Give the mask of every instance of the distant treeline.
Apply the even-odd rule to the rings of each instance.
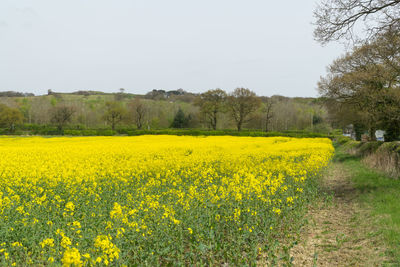
[[[25,97],[34,96],[34,94],[32,93],[26,93],[11,91],[2,91],[4,92],[0,92],[0,97]]]
[[[323,102],[315,98],[292,98],[280,96],[265,97],[256,95],[253,91],[245,88],[238,88],[229,93],[219,89],[209,90],[200,94],[191,93],[181,89],[169,91],[161,90],[153,90],[144,95],[127,94],[123,88],[114,93],[105,93],[97,91],[79,91],[72,93],[59,93],[49,89],[47,95],[36,96],[15,92],[3,92],[7,95],[0,97],[0,123],[1,133],[21,133],[50,135],[64,133],[70,135],[111,135],[115,133],[133,135],[141,130],[147,131],[173,129],[187,129],[214,130],[215,133],[221,130],[234,131],[251,130],[255,132],[279,132],[296,131],[313,132],[326,134],[332,131],[331,123],[326,109]],[[122,133],[120,129],[130,129],[128,133]]]

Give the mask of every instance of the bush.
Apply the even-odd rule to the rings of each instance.
[[[362,161],[372,168],[380,170],[384,172],[390,176],[397,179],[400,175],[400,143],[396,142],[386,142],[380,146],[375,152],[367,155]]]
[[[107,129],[103,130],[97,130],[97,135],[100,136],[114,136],[116,133],[116,131]]]
[[[81,133],[83,136],[95,136],[97,135],[97,131],[95,130],[82,130]]]
[[[19,126],[19,129],[24,130],[36,130],[36,131],[46,128],[46,125],[32,124],[23,124]]]
[[[341,129],[336,129],[332,130],[331,134],[335,136],[342,136],[343,134],[343,130]]]
[[[201,136],[223,136],[227,135],[232,136],[239,136],[262,137],[274,137],[279,136],[290,137],[307,138],[324,137],[328,137],[328,135],[319,133],[314,133],[301,131],[279,132],[271,132],[251,131],[247,131],[225,130],[217,130],[209,131],[211,130],[188,129],[167,129],[163,130],[136,130],[128,131],[127,134],[136,136],[137,135],[175,135],[182,136],[180,135]]]
[[[386,133],[384,134],[384,138],[386,142],[390,142],[398,140],[400,140],[400,136],[399,129],[396,127],[389,127],[386,129]]]
[[[349,137],[343,136],[338,136],[335,138],[338,144],[339,143],[341,145],[346,144],[346,143],[351,141],[353,140]]]
[[[32,130],[31,133],[35,135],[63,135],[63,133],[64,132],[60,131],[54,127],[47,127],[47,126],[41,129]]]
[[[114,131],[110,129],[86,129],[81,125],[67,128],[63,131],[59,131],[56,127],[47,125],[25,124],[18,129],[22,130],[15,133],[16,134],[51,135],[83,136],[112,136],[117,134],[130,136],[147,135],[175,135],[182,136],[186,135],[191,136],[239,136],[262,137],[278,137],[280,136],[285,137],[308,138],[328,138],[332,137],[326,134],[304,131],[267,132],[247,130],[239,131],[231,129],[217,130],[187,129],[172,129],[150,130],[140,130],[133,128],[119,128]],[[0,135],[9,133],[7,129],[0,129]]]
[[[358,141],[351,140],[347,142],[342,145],[346,148],[346,150],[358,149],[357,148],[361,146],[362,143],[359,141]]]
[[[80,136],[82,135],[82,131],[80,130],[64,130],[64,135],[75,136]]]
[[[358,154],[362,155],[360,156],[365,156],[373,153],[377,151],[379,147],[384,143],[380,141],[375,141],[373,142],[365,142],[361,143],[361,144],[358,150]]]

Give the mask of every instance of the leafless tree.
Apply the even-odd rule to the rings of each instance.
[[[367,39],[371,38],[380,32],[400,27],[400,0],[321,0],[314,13],[316,28],[314,32],[315,39],[324,45],[330,41],[345,40],[357,41],[358,37],[355,31],[362,30],[367,34]],[[363,23],[365,25],[359,25]]]
[[[274,103],[271,98],[270,98],[266,100],[265,105],[263,110],[265,115],[265,131],[268,132],[270,128],[271,119],[272,119],[274,115],[273,113],[273,109]]]
[[[133,119],[138,129],[142,129],[148,109],[147,108],[140,98],[135,98],[135,99],[131,101],[128,105],[130,111],[133,117]]]
[[[62,104],[63,105],[56,106],[50,110],[51,116],[51,122],[55,124],[60,132],[61,130],[62,132],[63,127],[71,121],[72,117],[75,112],[75,110],[73,107]]]

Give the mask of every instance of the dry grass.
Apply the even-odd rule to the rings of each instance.
[[[377,151],[376,153],[370,154],[364,158],[362,160],[363,163],[372,168],[382,171],[391,177],[395,178],[399,178],[400,176],[400,158],[399,154],[395,152],[381,151]]]

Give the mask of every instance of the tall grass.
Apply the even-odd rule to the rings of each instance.
[[[388,247],[387,254],[392,260],[389,264],[393,264],[393,266],[400,266],[400,191],[400,181],[393,179],[386,175],[370,168],[364,165],[360,156],[346,154],[343,148],[339,148],[337,151],[336,160],[343,162],[346,169],[350,172],[352,181],[359,194],[359,200],[365,205],[372,206],[373,214],[378,219],[371,221],[383,236]]]

